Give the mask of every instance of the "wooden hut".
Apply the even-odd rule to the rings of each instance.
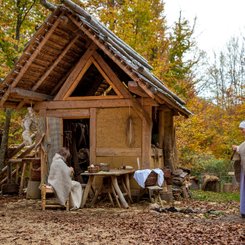
[[[56,151],[62,146],[68,146],[72,153],[72,164],[78,172],[88,164],[102,163],[109,163],[111,167],[119,168],[123,165],[130,165],[137,169],[137,158],[142,169],[168,166],[174,169],[175,163],[175,153],[174,116],[181,115],[187,117],[191,114],[189,110],[185,108],[185,103],[165,86],[160,80],[151,73],[151,67],[146,60],[83,9],[69,0],[64,0],[62,5],[56,7],[28,43],[14,68],[8,75],[1,84],[2,94],[0,104],[1,108],[13,108],[32,107],[39,117],[39,135],[45,135],[42,148],[43,152],[42,163],[42,180],[46,179],[47,167]]]

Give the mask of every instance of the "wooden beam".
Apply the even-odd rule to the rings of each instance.
[[[142,122],[142,132],[141,130],[142,136],[142,149],[141,160],[142,158],[141,167],[142,169],[146,169],[150,167],[149,165],[150,163],[151,145],[151,140],[152,124],[152,120],[150,124],[144,120]],[[146,110],[151,120],[152,114],[152,110],[151,106],[145,106],[145,110]]]
[[[40,101],[45,100],[49,100],[53,99],[53,97],[45,94],[39,93],[32,91],[27,90],[19,88],[14,88],[10,87],[9,89],[11,97],[15,97],[13,96],[16,95],[18,96],[16,97],[27,98],[31,100],[35,100]]]
[[[133,81],[129,81],[128,83],[128,87],[129,91],[141,97],[148,97],[148,96],[144,90],[136,83],[138,82]]]
[[[81,22],[77,21],[74,17],[70,16],[69,17],[73,23],[87,35],[100,49],[112,59],[112,61],[116,63],[128,76],[132,78],[132,80],[135,80],[139,79],[137,75],[129,69],[128,70],[127,65],[117,58],[115,54],[113,54],[111,50],[104,45],[95,35],[83,26],[82,27]]]
[[[54,100],[60,100],[64,98],[66,95],[67,97],[71,94],[67,94],[67,92],[73,84],[74,87],[74,83],[78,83],[79,81],[80,76],[79,76],[81,72],[86,65],[89,59],[97,47],[94,43],[91,43],[84,55],[83,55],[77,63],[75,67],[68,77],[60,90],[56,96]]]
[[[173,112],[171,111],[165,111],[163,112],[164,120],[164,132],[163,145],[164,159],[164,163],[165,167],[169,167],[173,172],[175,170],[174,155],[174,148],[173,150],[174,144],[174,139],[175,141],[174,135],[174,131]]]
[[[41,77],[36,84],[32,87],[32,91],[36,91],[38,88],[49,75],[56,66],[57,66],[61,59],[63,59],[63,58],[72,46],[77,40],[79,36],[78,34],[66,47],[58,57],[55,61],[49,68]]]
[[[97,119],[96,108],[91,108],[90,111],[90,124],[89,126],[90,130],[89,134],[90,142],[90,164],[92,164],[96,163],[96,154],[97,138],[96,139],[97,131],[97,127],[96,123]]]
[[[63,92],[65,93],[63,97],[64,98],[58,98],[60,99],[64,99],[73,98],[71,97],[70,97],[82,78],[91,65],[92,64],[92,60],[90,58],[87,60],[82,60],[85,62],[84,65],[81,66],[81,69],[78,75],[74,80],[70,80],[69,83],[70,83],[70,87],[66,89],[68,90]],[[66,81],[67,82],[68,78]]]
[[[125,98],[130,98],[130,94],[122,82],[115,73],[104,60],[96,51],[93,55],[93,57],[97,63],[98,64],[99,64],[100,71],[103,71],[104,76],[106,76],[110,82],[109,82],[116,91],[120,91],[118,92]]]
[[[96,98],[98,100],[108,100],[108,98],[111,99],[119,99],[120,97],[116,95],[109,95],[105,96],[82,96],[78,97],[80,96],[68,97],[64,99],[67,101],[71,101],[86,100],[84,101],[89,100],[94,100]]]
[[[136,157],[141,155],[141,148],[97,148],[96,151],[96,156],[101,156],[105,157],[106,156],[128,156],[132,157],[134,156]]]
[[[89,118],[90,114],[89,109],[75,109],[72,108],[68,109],[63,109],[47,110],[43,112],[45,114],[42,114],[42,112],[39,113],[39,115],[44,116],[51,117],[66,118],[70,119],[81,118]]]
[[[123,95],[125,98],[129,98],[131,100],[131,104],[137,113],[142,119],[146,119],[147,123],[151,124],[151,121],[148,115],[144,110],[144,109],[140,103],[134,98],[123,84],[115,73],[103,59],[99,54],[95,52],[93,55],[93,57],[103,66],[101,66],[107,76],[113,79],[113,81],[112,81],[115,85],[115,86],[119,88],[119,90]]]
[[[16,108],[17,111],[23,107],[27,101],[25,99],[21,101]]]
[[[123,98],[122,91],[117,87],[113,81],[113,77],[109,77],[104,71],[104,70],[98,62],[92,57],[91,56],[91,61],[92,59],[93,63],[98,70],[105,80],[113,89],[117,95],[121,98]]]
[[[39,111],[43,109],[51,109],[49,110],[56,109],[69,109],[74,108],[72,109],[87,108],[106,108],[123,107],[127,107],[132,104],[130,99],[109,99],[107,96],[107,99],[103,100],[97,100],[96,98],[93,100],[88,100],[68,101],[49,101],[39,102],[35,103],[34,108],[34,110]],[[143,98],[138,100],[145,106],[149,105],[152,106],[159,106],[156,102],[149,98]]]
[[[179,113],[186,117],[187,117],[192,114],[191,112],[187,110],[184,106],[178,105],[169,99],[168,97],[161,93],[157,93],[157,95],[160,99],[161,100],[162,100],[161,104],[165,102],[169,105],[170,108],[176,111],[181,112]]]
[[[23,76],[24,74],[28,69],[32,63],[32,62],[37,56],[40,52],[40,51],[45,44],[48,38],[51,36],[58,25],[64,21],[60,18],[59,17],[50,29],[44,38],[40,43],[33,53],[31,55],[28,61],[26,62],[21,70],[17,76],[14,81],[11,85],[12,88],[15,88],[18,83]],[[3,96],[0,103],[0,106],[3,106],[8,97],[8,93],[7,93],[9,89],[5,92],[5,95],[7,96]]]

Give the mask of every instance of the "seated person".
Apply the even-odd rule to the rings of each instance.
[[[71,179],[74,173],[74,171],[72,167],[68,167],[66,163],[67,159],[70,157],[70,153],[68,149],[63,147],[55,154],[55,155],[52,160],[52,162],[50,168],[48,179],[48,183],[52,186],[56,193],[59,203],[64,206],[70,195],[70,204],[73,209],[77,209],[80,208],[82,199],[82,188],[80,183]]]

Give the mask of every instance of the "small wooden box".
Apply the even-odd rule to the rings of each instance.
[[[152,186],[156,185],[157,181],[157,174],[156,173],[152,171],[147,178],[145,182],[145,186]]]

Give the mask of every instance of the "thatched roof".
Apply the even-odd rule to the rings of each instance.
[[[1,83],[0,106],[19,108],[42,101],[48,101],[53,100],[63,85],[82,56],[90,49],[92,45],[96,45],[97,52],[116,74],[120,80],[127,87],[131,81],[134,81],[146,95],[150,97],[160,104],[164,104],[178,113],[187,116],[191,114],[189,110],[185,108],[185,103],[176,95],[172,92],[156,77],[151,72],[151,67],[146,60],[102,24],[80,7],[76,5],[70,0],[64,0],[64,5],[59,5],[45,21],[28,43],[22,55],[16,63],[15,67]]]

